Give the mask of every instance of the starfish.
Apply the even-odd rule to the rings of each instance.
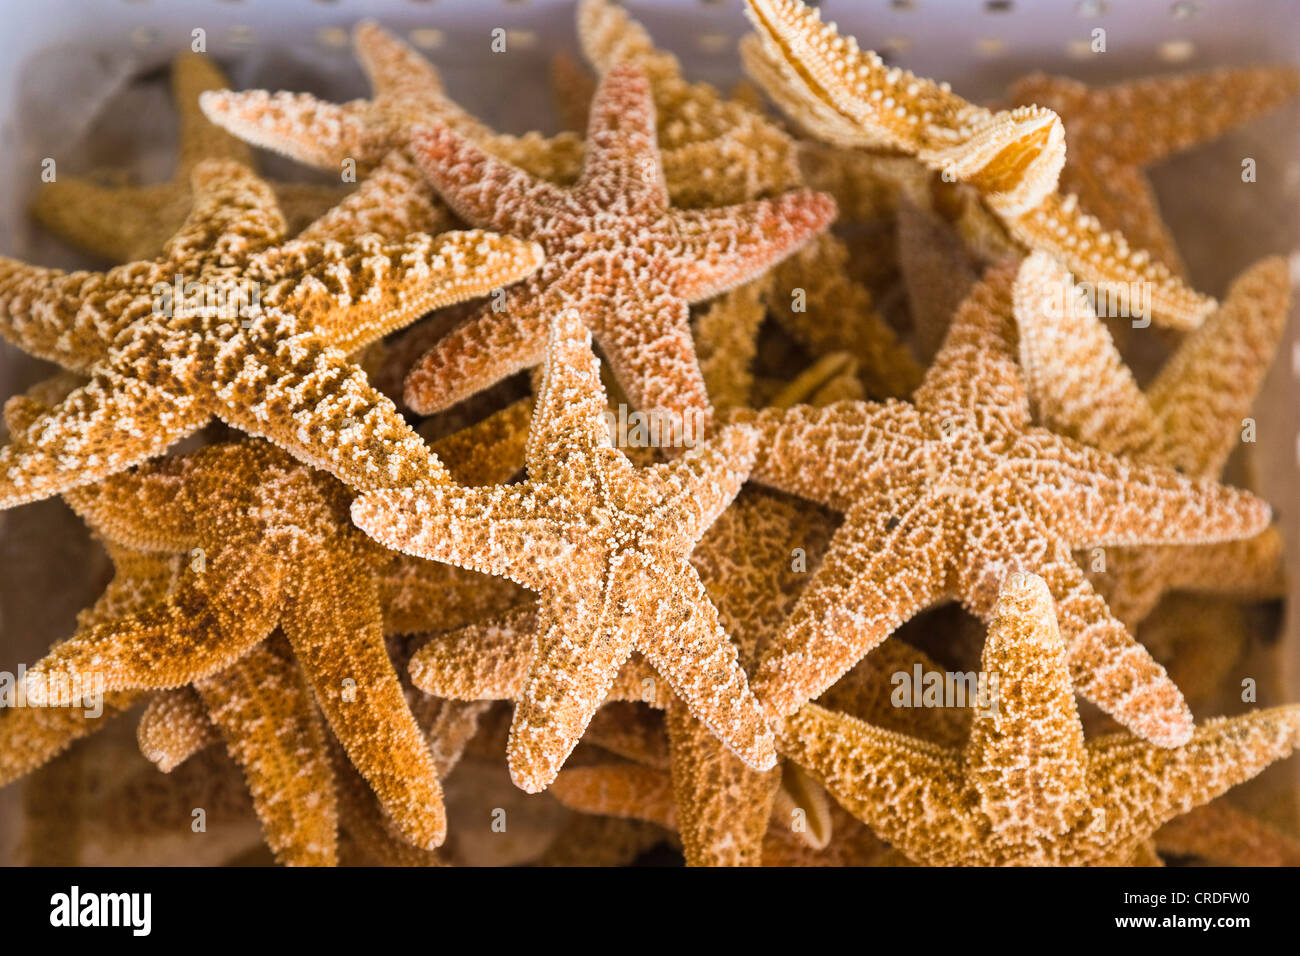
[[[106,273],[64,273],[0,259],[0,332],[25,351],[91,377],[60,404],[17,434],[0,452],[0,504],[11,506],[84,485],[150,458],[217,416],[251,434],[271,438],[305,460],[359,487],[446,478],[444,471],[392,406],[344,356],[442,305],[483,294],[535,270],[542,255],[536,245],[476,232],[405,235],[399,242],[353,231],[376,221],[401,220],[409,205],[376,212],[376,203],[392,200],[392,177],[366,184],[297,240],[281,241],[286,227],[269,188],[240,164],[218,161],[198,165],[193,175],[194,205],[184,228],[170,240],[163,259],[121,266]],[[421,191],[409,178],[408,203],[419,208]]]
[[[317,167],[338,171],[349,159],[363,168],[377,164],[392,152],[407,148],[414,128],[432,122],[445,123],[496,156],[544,178],[565,181],[575,175],[582,155],[581,139],[570,133],[547,139],[533,132],[519,138],[491,131],[445,95],[439,72],[419,53],[373,21],[358,22],[353,31],[353,48],[373,90],[373,97],[335,105],[308,94],[262,91],[208,91],[199,96],[199,104],[209,120],[245,141]]]
[[[1163,854],[1198,857],[1216,865],[1249,866],[1300,866],[1300,840],[1218,799],[1167,822],[1155,835],[1156,845]]]
[[[953,316],[977,279],[976,263],[959,236],[936,214],[904,200],[899,203],[896,222],[899,267],[907,295],[916,352],[925,360],[931,360],[941,345]]]
[[[1095,89],[1070,78],[1035,73],[1015,81],[1008,92],[1013,102],[1050,108],[1061,117],[1070,146],[1060,180],[1062,188],[1076,195],[1106,228],[1120,231],[1181,276],[1186,272],[1173,239],[1163,221],[1145,168],[1178,152],[1206,142],[1276,107],[1300,91],[1300,69],[1279,67],[1221,69],[1141,79]]]
[[[751,766],[770,767],[774,759],[769,731],[732,646],[687,557],[698,539],[739,490],[752,458],[752,434],[732,427],[672,463],[636,470],[612,445],[604,416],[605,398],[589,333],[573,310],[565,310],[553,319],[541,390],[534,413],[527,454],[527,479],[523,484],[480,489],[429,488],[429,493],[390,491],[364,495],[352,505],[355,524],[387,547],[513,579],[541,594],[535,658],[516,708],[508,746],[511,776],[520,788],[533,793],[549,785],[633,650],[637,650],[727,745]]]
[[[584,53],[604,77],[617,66],[636,66],[646,74],[654,101],[657,139],[668,194],[675,207],[696,208],[746,202],[804,185],[796,159],[798,144],[783,130],[750,106],[723,98],[708,84],[686,82],[676,56],[656,48],[647,31],[622,8],[606,0],[582,0],[578,8],[578,33]],[[915,385],[921,372],[872,305],[869,292],[846,274],[847,251],[841,239],[824,231],[775,267],[763,300],[779,323],[804,346],[819,356],[830,350],[850,350],[862,364],[863,381],[873,395],[906,395]]]
[[[46,184],[40,190],[30,209],[34,218],[53,233],[95,256],[118,263],[159,257],[168,239],[182,227],[192,205],[190,180],[196,166],[203,160],[225,159],[252,166],[252,155],[248,147],[206,120],[197,106],[202,91],[225,88],[229,81],[214,62],[203,55],[185,52],[172,62],[172,95],[179,117],[180,133],[179,152],[172,180],[143,186],[105,185],[89,179],[67,178]],[[287,233],[293,236],[335,204],[346,194],[343,188],[301,183],[269,182],[288,224]]]
[[[70,503],[108,536],[129,547],[168,552],[199,550],[201,571],[193,564],[164,603],[91,629],[58,646],[28,673],[28,694],[37,702],[48,696],[51,674],[102,673],[107,691],[164,688],[193,683],[249,774],[255,799],[297,801],[258,784],[255,769],[277,785],[285,783],[275,771],[281,762],[266,757],[310,738],[314,711],[306,692],[290,693],[297,659],[333,731],[410,841],[429,849],[441,842],[446,828],[436,770],[406,702],[384,646],[375,551],[347,522],[347,491],[329,476],[306,468],[266,442],[250,441],[207,447],[184,457],[163,459],[67,494]],[[285,711],[250,721],[267,682],[275,683]],[[314,781],[299,777],[297,785],[318,793],[329,763],[321,760]],[[261,644],[277,627],[288,640],[292,653]],[[241,746],[266,761],[262,769],[237,751]]]
[[[976,616],[987,616],[1003,576],[1014,570],[1033,570],[1047,579],[1058,602],[1078,692],[1141,736],[1165,746],[1177,746],[1191,734],[1191,717],[1181,695],[1162,669],[1115,619],[1074,562],[1070,549],[1085,546],[1220,541],[1258,533],[1270,519],[1267,505],[1250,495],[1163,469],[1130,463],[1031,425],[1024,386],[1014,360],[1016,345],[1012,306],[1013,264],[990,271],[965,301],[912,403],[843,402],[821,410],[805,406],[732,416],[759,429],[760,442],[753,479],[846,513],[829,553],[797,604],[783,633],[770,644],[756,672],[754,691],[775,714],[788,715],[823,691],[904,621],[928,606],[957,595]]]
[[[1066,645],[1057,626],[1048,584],[1033,574],[1014,573],[1003,582],[985,645],[982,670],[998,677],[997,708],[977,711],[964,748],[948,748],[879,728],[810,703],[791,717],[779,736],[781,751],[808,768],[849,811],[914,860],[927,865],[1113,865],[1127,861],[1162,824],[1247,779],[1300,746],[1300,706],[1283,707],[1205,722],[1183,745],[1167,750],[1125,734],[1085,740],[1073,698]]]
[[[493,223],[506,232],[537,240],[546,252],[544,268],[517,289],[507,290],[504,302],[476,310],[466,323],[438,342],[412,370],[406,381],[406,403],[421,414],[439,410],[525,367],[537,364],[544,348],[547,316],[566,309],[577,308],[591,327],[619,382],[637,409],[670,415],[684,426],[710,410],[689,331],[689,302],[703,300],[756,277],[826,226],[835,214],[830,199],[804,190],[732,207],[694,211],[670,210],[655,146],[654,111],[645,77],[634,66],[618,66],[603,78],[593,107],[583,172],[572,189],[557,188],[499,161],[447,127],[436,126],[414,135],[415,155],[448,205],[468,222]]]
[[[697,208],[745,202],[801,185],[794,141],[774,123],[750,106],[724,97],[710,84],[686,82],[677,56],[657,48],[648,32],[622,7],[607,0],[579,0],[576,17],[578,38],[583,54],[602,78],[618,66],[636,66],[646,75],[654,100],[657,136],[665,182],[674,207]]]
[[[1092,307],[1076,290],[1062,264],[1036,253],[1023,266],[1014,291],[1021,360],[1029,393],[1041,421],[1055,431],[1134,461],[1174,468],[1193,477],[1218,478],[1230,453],[1240,442],[1244,420],[1276,352],[1290,309],[1290,282],[1286,260],[1270,257],[1251,268],[1234,282],[1223,305],[1185,339],[1146,391],[1140,389]],[[1275,527],[1249,538],[1220,544],[1107,550],[1103,569],[1094,569],[1090,578],[1120,621],[1133,628],[1169,590],[1215,591],[1254,600],[1284,595],[1281,535]],[[1095,556],[1084,554],[1087,565]]]
[[[796,115],[823,130],[831,122],[843,135],[833,143],[854,146],[912,154],[949,180],[973,184],[1013,240],[1031,250],[1045,250],[1062,259],[1076,275],[1115,300],[1127,313],[1177,328],[1195,328],[1215,306],[1214,300],[1185,287],[1171,271],[1144,251],[1133,251],[1121,234],[1105,232],[1095,218],[1083,212],[1074,196],[1062,197],[1056,188],[1065,157],[1065,137],[1060,119],[1048,109],[1029,107],[994,113],[958,97],[949,87],[888,66],[872,51],[860,51],[854,38],[841,38],[832,25],[821,25],[819,12],[793,0],[747,0],[746,10],[777,70],[787,105],[805,108]],[[815,114],[805,107],[817,103]]]

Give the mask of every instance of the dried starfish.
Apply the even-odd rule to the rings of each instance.
[[[635,66],[618,66],[603,78],[593,107],[583,171],[574,188],[562,190],[498,161],[447,127],[434,127],[414,136],[416,154],[436,188],[457,214],[472,222],[493,222],[508,232],[538,240],[548,257],[540,272],[506,295],[504,301],[476,310],[469,320],[428,351],[407,377],[405,402],[418,413],[437,411],[525,367],[539,363],[549,315],[574,307],[591,327],[623,389],[640,411],[663,413],[684,428],[707,416],[710,407],[690,336],[688,303],[711,297],[756,276],[825,227],[835,215],[830,199],[804,190],[733,207],[694,211],[670,210],[655,145],[654,112],[646,79]]]
[[[793,0],[747,0],[746,12],[755,25],[770,60],[777,64],[780,88],[787,90],[786,105],[818,104],[816,115],[806,109],[796,115],[823,130],[831,122],[843,135],[836,144],[845,145],[845,136],[856,133],[851,145],[911,154],[950,180],[974,184],[1012,238],[1026,248],[1048,251],[1062,259],[1076,275],[1118,302],[1126,313],[1178,328],[1195,328],[1216,305],[1212,299],[1190,290],[1147,252],[1132,251],[1122,235],[1104,232],[1095,218],[1084,213],[1073,196],[1063,198],[1055,188],[1065,159],[1065,139],[1060,120],[1049,110],[1029,106],[994,114],[959,97],[949,87],[885,65],[874,52],[860,51],[854,38],[841,38],[832,25],[821,25],[818,11]]]
[[[1175,243],[1163,221],[1145,168],[1178,152],[1206,142],[1280,105],[1300,91],[1300,69],[1265,67],[1248,69],[1221,69],[1141,79],[1095,89],[1070,78],[1036,73],[1017,80],[1008,91],[1013,102],[1049,108],[1062,118],[1069,146],[1059,184],[1100,220],[1104,228],[1120,231],[1180,275],[1186,274]]]
[[[288,690],[278,695],[290,711],[275,721],[248,722],[248,708],[258,709],[259,681],[269,678],[272,649],[232,670],[277,627],[286,635],[322,710],[352,759],[412,843],[431,849],[443,840],[445,824],[436,770],[405,700],[384,645],[374,549],[347,522],[347,491],[330,477],[306,468],[265,442],[252,441],[206,447],[189,456],[163,459],[66,495],[70,503],[110,537],[128,546],[172,552],[201,548],[202,570],[189,569],[163,604],[84,632],[57,647],[28,673],[29,696],[43,698],[52,674],[102,673],[107,690],[174,687],[197,681],[209,712],[222,727],[259,735],[250,752],[265,758],[276,740],[265,728],[291,724],[300,732],[285,739],[301,740],[314,713],[308,705],[291,708]],[[276,763],[269,761],[265,776],[276,779]]]
[[[476,232],[410,235],[395,243],[352,230],[375,220],[375,203],[391,199],[386,178],[370,191],[364,186],[300,239],[283,242],[285,224],[269,188],[239,163],[200,163],[194,174],[194,206],[184,228],[169,241],[164,259],[121,266],[106,273],[70,273],[0,260],[0,331],[23,350],[92,377],[89,382],[18,434],[0,452],[0,503],[10,506],[84,485],[155,455],[217,416],[249,433],[272,438],[305,460],[361,488],[445,478],[444,472],[393,407],[344,356],[436,307],[486,293],[535,269],[542,253],[532,244]],[[420,198],[413,185],[409,199],[418,206]]]
[[[658,144],[661,152],[663,173],[671,201],[678,208],[697,208],[746,202],[800,185],[795,142],[773,122],[746,104],[723,98],[712,85],[686,82],[676,55],[656,48],[650,35],[624,8],[606,0],[580,0],[577,11],[577,31],[583,54],[602,77],[618,66],[639,66],[649,81],[654,101]]]
[[[931,360],[942,344],[953,316],[978,278],[976,264],[960,238],[938,215],[904,200],[899,203],[896,222],[899,267],[906,291],[914,335],[913,341],[916,352],[924,360]]]
[[[1300,707],[1283,707],[1204,723],[1181,747],[1165,749],[1124,734],[1085,741],[1072,694],[1066,646],[1057,627],[1048,585],[1035,575],[1015,573],[1003,583],[984,650],[983,671],[998,675],[997,709],[977,712],[964,749],[940,747],[809,704],[792,717],[779,738],[782,751],[810,770],[848,810],[909,857],[928,865],[1113,864],[1126,862],[1163,823],[1250,778],[1300,745]]]
[[[388,547],[510,578],[542,594],[536,658],[516,707],[509,748],[511,775],[519,787],[533,793],[549,785],[634,648],[742,759],[761,768],[773,764],[770,735],[730,643],[687,558],[699,537],[736,494],[749,467],[752,436],[745,430],[726,429],[717,439],[674,462],[638,471],[612,445],[604,417],[605,399],[588,333],[571,309],[555,316],[527,453],[528,480],[523,484],[486,489],[430,488],[428,493],[384,492],[362,496],[353,506],[353,522]]]
[[[1224,540],[1256,534],[1269,522],[1269,507],[1252,496],[1203,481],[1193,482],[1169,470],[1133,464],[1030,425],[1028,405],[1017,366],[1012,299],[1014,265],[991,269],[960,309],[941,351],[910,404],[845,402],[821,410],[806,406],[733,416],[758,427],[761,443],[752,479],[846,512],[829,554],[799,601],[784,632],[770,644],[755,676],[755,692],[776,715],[788,715],[819,694],[903,622],[930,605],[956,595],[977,616],[987,616],[1004,575],[1025,568],[1044,575],[1057,598],[1077,691],[1138,734],[1164,746],[1177,746],[1191,734],[1191,717],[1181,695],[1161,668],[1112,615],[1072,559],[1070,549],[1095,544],[1185,543]]]
[[[1155,833],[1155,842],[1161,853],[1202,858],[1216,865],[1249,866],[1300,866],[1300,840],[1218,799],[1169,821]]]
[[[1276,257],[1264,260],[1235,280],[1223,305],[1200,328],[1188,336],[1144,393],[1138,386],[1104,327],[1059,262],[1037,253],[1026,260],[1016,284],[1015,303],[1021,358],[1028,390],[1040,420],[1054,430],[1106,451],[1148,464],[1173,467],[1194,477],[1217,478],[1234,447],[1239,446],[1244,420],[1274,356],[1290,310],[1290,283],[1286,261]],[[1249,599],[1279,597],[1286,592],[1282,572],[1282,539],[1276,527],[1256,536],[1223,544],[1106,550],[1104,567],[1094,568],[1089,578],[1119,619],[1131,628],[1141,621],[1168,590],[1215,591]],[[1084,554],[1085,567],[1095,556]]]
[[[573,178],[582,156],[581,139],[569,133],[548,139],[535,132],[518,138],[489,130],[446,96],[438,71],[421,54],[373,21],[361,21],[353,29],[354,50],[371,85],[374,97],[335,105],[307,94],[258,90],[206,92],[198,100],[208,119],[245,141],[317,167],[338,170],[349,160],[363,167],[375,165],[393,151],[405,149],[416,126],[440,121],[476,142],[493,155],[544,178],[562,181]]]
[[[204,119],[197,102],[202,91],[223,89],[229,81],[213,61],[202,55],[186,52],[172,60],[172,98],[180,118],[179,154],[171,181],[143,186],[104,185],[89,179],[67,178],[43,185],[30,209],[35,219],[58,236],[95,255],[116,263],[159,257],[168,239],[181,228],[192,206],[191,175],[202,160],[224,159],[252,166],[252,155],[247,146]],[[342,187],[268,181],[285,216],[288,235],[294,235],[342,199],[346,192]]]

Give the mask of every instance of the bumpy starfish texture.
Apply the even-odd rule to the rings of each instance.
[[[981,668],[998,677],[996,707],[977,711],[964,749],[944,747],[876,727],[810,704],[792,717],[779,737],[782,751],[809,768],[837,800],[884,839],[919,862],[934,865],[1076,865],[1125,863],[1163,823],[1215,797],[1300,747],[1300,707],[1285,707],[1206,722],[1182,745],[1168,750],[1124,734],[1085,741],[1072,694],[1066,647],[1056,623],[1049,588],[1041,578],[1017,572],[1005,580],[993,615]]]
[[[1047,250],[1065,261],[1079,277],[1111,296],[1131,315],[1149,314],[1155,322],[1181,328],[1196,327],[1213,308],[1215,301],[1188,288],[1146,251],[1132,251],[1123,235],[1105,232],[1095,218],[1082,212],[1074,196],[1062,197],[1056,188],[1066,152],[1062,124],[1052,111],[1032,106],[994,113],[959,98],[949,87],[885,65],[876,53],[860,50],[854,38],[841,38],[832,25],[821,25],[819,12],[793,0],[747,0],[746,9],[772,62],[778,65],[780,88],[799,91],[785,96],[787,105],[817,104],[814,123],[822,131],[831,123],[844,135],[833,141],[844,146],[847,134],[856,131],[852,145],[912,154],[948,179],[973,184],[1012,238],[1026,248]]]
[[[168,458],[68,494],[69,501],[108,536],[128,546],[173,552],[199,550],[198,559],[164,603],[92,629],[61,645],[29,672],[29,694],[46,695],[51,676],[63,672],[101,674],[108,690],[178,687],[195,681],[210,714],[228,736],[231,728],[260,735],[248,751],[265,758],[277,741],[308,740],[314,713],[305,694],[291,695],[287,687],[297,675],[291,664],[271,669],[273,650],[258,651],[266,660],[240,662],[278,627],[285,636],[335,734],[411,842],[427,848],[440,843],[446,830],[436,769],[404,698],[383,641],[375,549],[347,521],[347,491],[329,476],[306,468],[264,441],[211,446],[183,458]],[[246,709],[258,706],[259,682],[280,672],[285,713],[250,722]],[[244,761],[256,799],[260,793],[255,771]],[[282,759],[267,761],[266,777],[273,776]],[[284,796],[268,786],[265,798]]]
[[[506,232],[536,240],[547,253],[542,270],[498,301],[475,311],[465,324],[437,343],[412,370],[406,382],[406,403],[418,412],[437,411],[525,367],[538,364],[544,349],[547,317],[567,308],[577,309],[592,330],[622,388],[641,411],[659,411],[684,424],[708,415],[709,405],[690,334],[688,302],[703,300],[755,277],[825,227],[835,215],[830,199],[804,190],[737,206],[695,211],[669,209],[655,143],[654,112],[646,79],[635,66],[618,66],[603,78],[593,110],[582,174],[571,189],[556,188],[496,159],[446,127],[435,127],[415,136],[416,156],[451,209],[470,222],[493,223]]]
[[[899,203],[896,220],[899,266],[907,295],[916,352],[924,359],[932,359],[941,345],[953,316],[977,279],[976,265],[958,236],[939,216],[905,200]]]
[[[1194,477],[1217,478],[1234,447],[1238,447],[1251,405],[1276,352],[1290,309],[1290,284],[1286,262],[1278,258],[1264,260],[1235,280],[1223,305],[1199,329],[1189,335],[1144,393],[1138,386],[1103,325],[1060,264],[1037,253],[1024,263],[1015,292],[1021,363],[1039,419],[1054,430],[1111,453],[1149,464],[1173,467]],[[1284,592],[1281,536],[1275,527],[1259,535],[1223,544],[1108,550],[1104,569],[1094,569],[1090,579],[1119,619],[1132,627],[1144,618],[1167,590],[1207,590],[1254,599],[1280,597]]]
[[[602,77],[619,65],[634,65],[646,73],[654,98],[658,144],[661,151],[664,178],[674,206],[694,208],[744,202],[800,185],[795,142],[773,122],[746,104],[724,98],[709,84],[686,82],[676,56],[656,48],[648,32],[621,7],[607,0],[580,0],[577,11],[577,32],[584,55]]]
[[[1069,148],[1059,182],[1063,190],[1078,196],[1080,201],[1108,229],[1118,230],[1179,274],[1185,273],[1176,245],[1162,219],[1145,168],[1173,154],[1208,141],[1280,105],[1300,91],[1300,69],[1276,67],[1223,69],[1141,79],[1095,89],[1069,78],[1036,73],[1016,81],[1008,92],[1013,101],[1052,109],[1064,123]]]
[[[844,402],[820,410],[806,406],[733,416],[757,427],[761,439],[753,479],[846,513],[830,552],[798,603],[784,632],[770,644],[755,676],[755,691],[776,714],[788,715],[819,694],[903,622],[930,605],[957,595],[976,616],[988,615],[1002,580],[1011,571],[1032,570],[1047,579],[1059,606],[1077,691],[1144,738],[1172,747],[1188,740],[1192,720],[1181,695],[1162,669],[1115,619],[1074,562],[1070,549],[1084,546],[1219,541],[1257,534],[1269,521],[1269,507],[1247,493],[1189,480],[1169,470],[1133,464],[1033,426],[1018,367],[1012,301],[1013,265],[991,270],[962,305],[938,356],[910,404]]]
[[[639,650],[662,677],[734,751],[753,766],[770,766],[774,758],[769,732],[730,643],[687,558],[700,536],[733,498],[749,468],[753,437],[746,429],[730,429],[675,462],[637,471],[612,444],[604,416],[605,398],[588,333],[575,312],[565,311],[555,317],[527,453],[528,480],[521,485],[478,489],[430,488],[428,493],[382,492],[364,495],[353,506],[353,521],[383,544],[410,553],[510,578],[541,594],[536,657],[516,706],[509,751],[512,778],[525,790],[538,791],[550,783],[633,650]]]
[[[446,123],[493,154],[546,179],[571,180],[583,154],[580,140],[570,133],[547,139],[534,132],[519,138],[491,131],[445,95],[438,71],[415,50],[371,20],[358,23],[353,32],[354,50],[371,84],[374,97],[335,105],[308,94],[260,91],[207,91],[198,99],[207,118],[245,141],[270,149],[307,164],[337,171],[349,160],[363,167],[379,163],[390,153],[408,146],[413,128],[433,121]]]
[[[183,53],[172,63],[172,91],[180,122],[179,154],[171,181],[143,186],[103,185],[92,180],[69,177],[42,186],[30,210],[38,222],[62,238],[95,255],[116,263],[159,257],[168,239],[181,228],[192,206],[191,175],[200,161],[222,159],[252,165],[252,154],[246,145],[207,121],[198,108],[200,93],[226,87],[228,80],[212,61],[200,54]],[[344,188],[309,184],[270,182],[285,217],[288,233],[293,236],[345,196]]]
[[[163,259],[124,265],[105,273],[66,273],[0,260],[0,333],[26,351],[91,378],[0,450],[0,503],[11,506],[89,483],[151,457],[216,416],[254,435],[270,438],[309,462],[360,488],[445,479],[445,472],[392,406],[344,355],[442,305],[481,295],[537,268],[542,252],[532,244],[476,232],[407,235],[396,241],[352,230],[403,219],[392,212],[376,218],[374,189],[391,196],[391,175],[363,187],[299,239],[283,242],[285,223],[267,186],[239,163],[200,163],[194,174],[194,206],[184,228],[170,240]],[[410,179],[412,204],[419,205],[418,188]]]

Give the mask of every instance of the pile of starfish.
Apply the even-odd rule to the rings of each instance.
[[[224,808],[259,822],[267,863],[464,865],[492,835],[539,828],[520,863],[620,866],[666,844],[692,865],[1158,865],[1168,861],[1300,863],[1293,790],[1269,810],[1222,795],[1300,747],[1300,705],[1262,706],[1240,692],[1246,651],[1271,640],[1258,606],[1284,596],[1283,546],[1267,502],[1222,480],[1250,484],[1251,405],[1279,345],[1291,303],[1287,261],[1271,257],[1245,270],[1219,302],[1191,287],[1146,169],[1283,103],[1300,89],[1298,71],[1274,66],[1165,76],[1094,89],[1063,77],[1028,76],[990,107],[885,63],[795,0],[747,0],[754,31],[740,46],[749,80],[728,94],[684,78],[678,61],[612,0],[581,0],[577,33],[587,64],[557,58],[551,78],[567,133],[500,135],[448,98],[434,65],[376,23],[359,24],[353,41],[373,94],[341,105],[299,92],[233,91],[210,60],[186,53],[172,67],[181,138],[175,178],[149,185],[65,178],[41,188],[32,212],[55,235],[114,266],[76,273],[0,259],[0,335],[62,371],[6,403],[0,507],[61,496],[107,550],[115,574],[70,634],[25,670],[22,706],[0,709],[0,784],[25,777],[45,815],[86,802],[74,774],[53,772],[114,716],[133,720],[149,773],[97,798],[99,817],[129,830],[191,824],[160,806]],[[360,181],[331,187],[272,182],[257,173],[253,146]],[[978,700],[898,693],[914,676],[978,674]],[[1156,369],[1129,364],[1141,339],[1165,350]],[[86,709],[86,688],[102,690],[102,715]]]

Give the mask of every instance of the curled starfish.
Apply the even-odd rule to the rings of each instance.
[[[173,177],[170,181],[142,186],[104,185],[89,179],[65,178],[43,185],[30,208],[35,219],[58,236],[95,255],[116,263],[159,257],[168,239],[182,227],[192,205],[191,176],[200,161],[224,159],[252,166],[252,152],[240,141],[209,122],[199,110],[198,99],[203,91],[225,88],[229,81],[207,56],[186,52],[172,62],[172,95],[179,117],[180,132],[178,156]],[[343,198],[344,188],[301,183],[269,182],[286,220],[287,233],[293,236]]]
[[[1258,533],[1269,521],[1269,507],[1252,496],[1206,482],[1193,482],[1169,470],[1130,463],[1031,425],[1027,400],[1018,368],[1012,303],[1013,265],[992,269],[966,299],[912,404],[846,402],[819,409],[803,406],[733,416],[757,427],[761,441],[752,479],[841,510],[846,515],[823,564],[796,606],[784,632],[771,643],[755,675],[754,690],[776,714],[788,715],[818,695],[904,621],[929,605],[957,595],[975,615],[988,615],[1003,577],[1013,570],[1033,570],[1047,579],[1059,606],[1077,691],[1143,737],[1169,747],[1187,741],[1192,719],[1178,689],[1107,608],[1074,561],[1070,549],[1095,544],[1184,543],[1227,540]]]
[[[636,649],[711,728],[748,764],[769,768],[774,760],[770,734],[731,644],[687,559],[697,540],[737,492],[750,465],[753,439],[746,429],[725,429],[715,440],[668,464],[637,470],[612,445],[604,415],[605,399],[588,333],[575,311],[564,311],[554,318],[527,451],[527,481],[520,485],[479,489],[445,488],[424,493],[384,492],[364,495],[353,505],[353,522],[388,547],[513,579],[541,594],[536,656],[516,706],[509,747],[510,775],[521,788],[534,793],[550,784],[632,651]]]
[[[88,382],[19,433],[0,452],[0,503],[10,506],[81,486],[145,460],[217,416],[251,434],[271,438],[304,459],[359,487],[445,478],[444,471],[391,405],[344,355],[442,305],[486,293],[537,268],[542,252],[532,244],[476,232],[406,235],[398,242],[354,231],[375,221],[375,205],[391,201],[391,176],[366,185],[296,240],[284,241],[285,224],[269,188],[242,165],[221,161],[199,164],[193,176],[194,205],[184,228],[171,239],[161,260],[128,264],[104,273],[66,273],[0,260],[0,333],[26,351],[91,377]],[[385,222],[400,217],[400,205],[379,215]],[[412,182],[409,200],[419,206],[419,190]]]
[[[1049,587],[1035,575],[1015,573],[1005,580],[992,616],[982,669],[998,676],[997,707],[977,711],[964,749],[941,747],[808,704],[790,719],[780,735],[780,749],[809,769],[839,801],[880,836],[918,862],[934,865],[1113,865],[1128,861],[1163,823],[1247,780],[1300,745],[1300,706],[1284,707],[1205,722],[1184,744],[1169,750],[1124,734],[1085,741],[1072,693],[1067,649],[1056,624]]]
[[[1063,265],[1037,253],[1026,260],[1016,284],[1015,303],[1022,368],[1039,420],[1058,432],[1134,461],[1174,468],[1193,477],[1218,478],[1232,450],[1240,444],[1245,418],[1274,356],[1290,310],[1290,284],[1287,263],[1279,258],[1265,259],[1235,280],[1223,305],[1197,330],[1189,335],[1146,390],[1140,389],[1089,303],[1075,289]],[[1146,617],[1167,590],[1195,590],[1234,594],[1249,599],[1280,597],[1284,592],[1281,534],[1274,527],[1257,536],[1218,544],[1107,550],[1103,567],[1095,567],[1089,577],[1118,618],[1131,627]],[[1082,555],[1087,565],[1095,564],[1093,554]]]
[[[1032,106],[994,113],[959,98],[948,86],[888,66],[872,51],[860,51],[854,38],[841,38],[832,25],[821,25],[819,12],[793,0],[747,0],[746,10],[771,60],[779,66],[779,87],[799,91],[786,96],[787,105],[818,104],[813,123],[820,130],[831,122],[842,134],[856,133],[852,145],[908,153],[951,180],[973,184],[1012,238],[1025,248],[1048,251],[1065,261],[1074,273],[1114,299],[1127,313],[1179,328],[1195,328],[1216,305],[1213,300],[1184,286],[1171,271],[1144,251],[1133,251],[1122,234],[1105,232],[1095,218],[1083,212],[1074,196],[1062,197],[1056,187],[1065,159],[1065,135],[1059,118],[1049,110]]]
[[[548,255],[542,270],[518,288],[507,291],[504,301],[475,311],[466,323],[433,346],[412,370],[406,382],[406,403],[418,412],[437,411],[525,367],[537,364],[544,349],[547,316],[575,307],[590,325],[622,387],[639,410],[667,414],[684,426],[709,413],[709,404],[690,335],[688,303],[710,297],[756,276],[825,227],[835,215],[830,199],[804,190],[732,207],[694,211],[670,210],[658,159],[651,98],[645,76],[634,66],[618,66],[603,78],[593,107],[582,174],[572,189],[555,188],[495,159],[447,127],[434,127],[415,136],[416,155],[445,201],[463,218],[537,240]]]
[[[581,139],[569,133],[549,139],[533,132],[519,138],[491,131],[446,96],[438,71],[419,53],[373,21],[361,21],[353,30],[354,51],[371,85],[374,97],[335,105],[308,94],[264,91],[207,91],[199,97],[200,106],[210,120],[241,139],[314,166],[336,170],[350,160],[364,167],[377,164],[393,151],[406,148],[415,127],[434,121],[445,123],[496,156],[546,179],[571,180],[582,157]]]
[[[1079,197],[1080,203],[1096,216],[1105,228],[1119,230],[1178,274],[1186,273],[1175,243],[1163,221],[1145,168],[1175,153],[1206,142],[1280,105],[1300,91],[1300,71],[1294,68],[1264,67],[1224,69],[1146,78],[1095,89],[1070,78],[1034,73],[1013,83],[1008,94],[1016,104],[1034,104],[1054,110],[1062,120],[1070,146],[1060,180],[1062,189]]]

